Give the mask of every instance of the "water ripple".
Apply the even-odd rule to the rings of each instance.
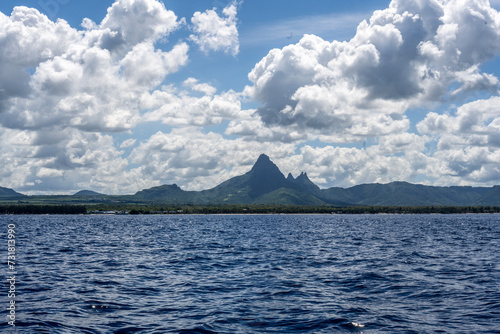
[[[267,333],[497,333],[500,323],[499,219],[497,215],[325,216],[304,215],[256,216],[68,216],[0,217],[0,221],[15,222],[18,231],[19,281],[17,287],[18,327],[21,332],[36,333]],[[2,322],[0,332],[9,328]]]

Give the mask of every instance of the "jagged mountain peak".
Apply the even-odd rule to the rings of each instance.
[[[270,157],[265,154],[261,154],[258,158],[256,162],[257,165],[260,162],[271,162]]]
[[[300,175],[295,178],[296,177],[293,177],[292,173],[289,173],[287,177],[287,180],[294,182],[295,181],[307,181],[311,182],[306,172],[301,172]]]
[[[270,159],[267,155],[261,154],[249,173],[254,175],[272,177],[277,177],[280,179],[284,178],[284,176],[279,169]]]
[[[266,154],[261,154],[258,158],[254,165],[252,169],[258,168],[271,167],[276,166]]]
[[[306,172],[301,172],[301,173],[296,179],[296,180],[301,179],[309,180],[309,179]]]
[[[293,180],[294,183],[300,185],[301,187],[310,191],[316,192],[320,190],[319,187],[310,180],[306,172],[302,172],[295,180]]]

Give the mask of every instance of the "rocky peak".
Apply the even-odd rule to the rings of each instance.
[[[301,186],[301,187],[310,191],[318,191],[320,190],[318,186],[315,184],[308,178],[307,173],[303,172],[293,181],[297,184]]]
[[[262,177],[271,178],[273,177],[284,178],[284,176],[279,169],[270,159],[267,155],[261,154],[251,170],[250,173]]]

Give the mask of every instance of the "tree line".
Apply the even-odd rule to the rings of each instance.
[[[280,205],[223,205],[201,206],[194,205],[178,206],[136,205],[92,205],[88,206],[80,205],[44,205],[22,204],[13,204],[9,205],[0,205],[0,214],[86,214],[106,212],[106,213],[113,212],[127,214],[232,214],[434,214],[492,213],[500,213],[500,207],[488,206],[465,206],[461,207],[451,206],[416,206],[412,207],[374,206],[352,206],[344,207],[322,206]]]
[[[82,205],[0,205],[0,214],[12,214],[16,215],[21,214],[29,215],[44,214],[62,214],[66,215],[71,214],[87,214],[87,208]]]

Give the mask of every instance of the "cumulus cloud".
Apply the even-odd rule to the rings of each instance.
[[[437,142],[437,149],[432,155],[432,159],[427,173],[441,182],[452,184],[462,183],[467,184],[498,184],[500,180],[500,107],[500,97],[492,97],[485,100],[478,100],[459,107],[454,114],[445,114],[429,113],[424,120],[417,125],[417,129],[422,133],[434,136]]]
[[[462,105],[456,110],[455,115],[446,114],[440,115],[433,112],[429,113],[424,120],[417,125],[418,130],[422,133],[437,134],[444,134],[448,133],[460,135],[465,137],[478,135],[487,136],[494,134],[497,129],[497,125],[500,120],[500,97],[496,96],[485,100],[479,100]],[[492,146],[495,143],[487,143]]]
[[[101,36],[102,46],[109,46],[110,52],[115,48],[112,46],[121,46],[122,44],[135,45],[145,41],[155,41],[166,36],[173,31],[177,29],[180,23],[173,11],[166,10],[162,2],[150,0],[118,0],[108,9],[108,13],[99,26],[105,32],[111,32],[105,37]]]
[[[3,169],[1,173],[2,185],[23,189],[30,186],[34,191],[59,190],[65,187],[72,189],[85,186],[113,192],[120,189],[109,189],[113,178],[122,176],[127,164],[108,133],[128,131],[134,128],[141,119],[140,98],[156,90],[169,74],[176,72],[187,63],[189,46],[182,42],[175,44],[170,50],[164,51],[157,48],[156,43],[164,40],[183,23],[160,2],[155,0],[117,0],[101,23],[97,24],[86,18],[82,24],[84,30],[77,30],[61,19],[53,22],[34,8],[15,7],[10,17],[0,13],[0,126],[4,135],[1,147]],[[133,143],[129,141],[124,147]]]
[[[223,51],[228,54],[235,56],[239,53],[239,42],[237,24],[237,3],[235,0],[222,10],[223,17],[219,16],[215,9],[208,10],[204,12],[195,12],[191,20],[192,26],[194,33],[189,38],[197,44],[203,52],[207,53],[211,51]]]
[[[26,130],[4,130],[1,136],[2,144],[0,151],[0,158],[3,162],[0,171],[0,177],[3,186],[15,188],[19,191],[53,193],[70,190],[93,189],[114,193],[122,192],[128,188],[124,179],[116,176],[123,176],[127,165],[126,161],[115,147],[111,136],[97,133],[82,132],[75,129],[67,128],[56,133],[49,133]]]
[[[292,171],[295,175],[301,171],[306,171],[312,181],[323,187],[329,187],[333,185],[343,187],[348,187],[364,183],[386,183],[394,181],[405,181],[414,182],[418,176],[424,174],[427,164],[427,157],[419,151],[422,144],[420,139],[417,144],[409,142],[407,137],[399,135],[385,143],[364,148],[352,148],[327,146],[323,148],[317,148],[307,145],[300,149],[300,155],[293,156],[288,159],[287,164],[298,167]],[[387,155],[387,151],[392,152]]]
[[[144,94],[141,98],[141,109],[146,110],[150,110],[143,115],[142,120],[146,122],[161,122],[164,124],[174,126],[204,126],[222,123],[223,120],[232,119],[238,119],[241,111],[241,103],[239,94],[232,91],[225,92],[220,94],[215,94],[216,89],[208,84],[204,83],[199,83],[195,78],[189,78],[184,83],[186,90],[180,90],[171,86],[166,86],[161,90],[156,90],[150,94]],[[199,97],[199,93],[204,94]]]
[[[120,144],[120,148],[126,148],[133,147],[135,145],[136,141],[137,140],[133,138],[129,138],[131,139],[128,139],[124,141]]]
[[[354,138],[374,137],[396,132],[404,133],[410,125],[404,113],[410,108],[427,106],[433,102],[440,101],[447,95],[449,86],[455,83],[457,87],[452,95],[457,96],[480,90],[498,94],[498,79],[490,74],[481,73],[478,65],[494,57],[500,50],[500,14],[489,6],[488,1],[439,1],[435,0],[415,1],[393,0],[387,9],[375,12],[369,21],[363,21],[358,27],[355,37],[346,42],[328,42],[316,36],[306,35],[296,44],[273,50],[256,65],[249,75],[252,86],[247,87],[246,93],[263,104],[257,111],[266,125],[279,125],[310,133],[315,132],[329,136],[331,141],[350,141]]]
[[[314,137],[299,131],[293,129],[280,126],[266,125],[258,114],[256,110],[241,110],[238,119],[232,119],[229,123],[225,131],[227,135],[241,136],[247,140],[262,142],[302,143]]]
[[[84,24],[91,30],[77,31],[61,19],[54,23],[36,10],[24,7],[16,7],[10,17],[2,15],[2,28],[8,33],[0,35],[1,55],[0,72],[20,71],[23,75],[15,76],[11,72],[7,78],[12,79],[18,88],[13,90],[11,85],[0,83],[3,93],[3,111],[0,115],[0,124],[9,128],[30,129],[41,129],[56,126],[69,126],[88,131],[122,131],[132,128],[138,120],[138,100],[143,93],[152,90],[162,82],[168,74],[175,72],[187,62],[188,45],[180,42],[169,53],[154,48],[154,42],[176,29],[179,23],[176,16],[156,0],[122,0],[115,2],[100,25]],[[110,42],[115,37],[120,41]]]
[[[0,12],[0,112],[6,111],[10,103],[9,99],[26,97],[31,93],[30,84],[30,76],[28,70],[32,70],[41,63],[63,54],[67,48],[81,37],[80,33],[71,27],[63,19],[53,23],[46,16],[42,15],[35,9],[24,7],[15,7],[10,17]]]

